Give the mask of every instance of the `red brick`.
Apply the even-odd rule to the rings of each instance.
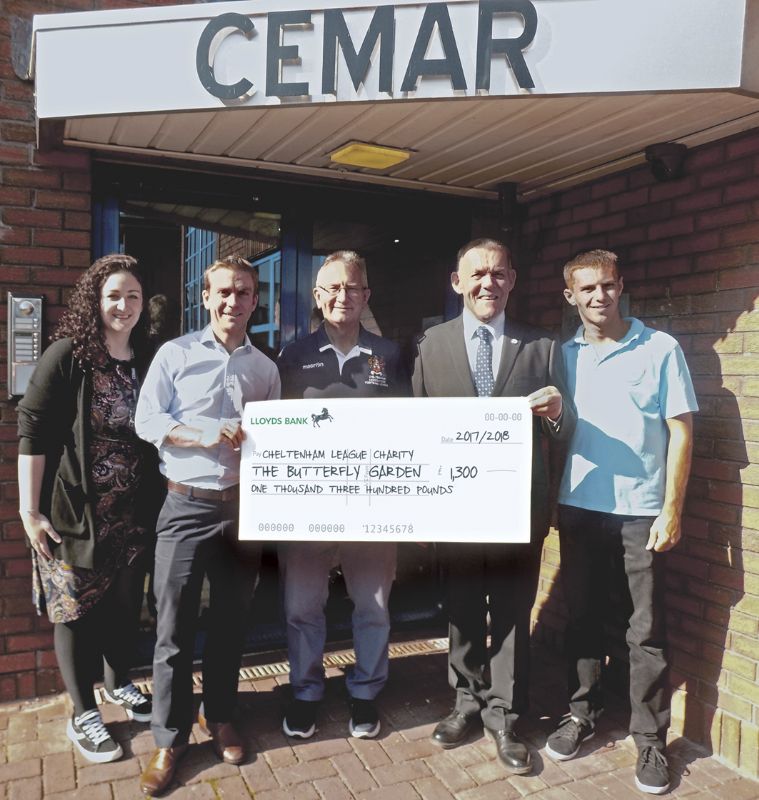
[[[62,224],[62,214],[57,211],[43,210],[31,208],[7,208],[2,212],[3,222],[8,225],[31,226],[38,228],[55,228],[60,229]]]
[[[729,162],[721,163],[715,169],[705,170],[700,173],[699,182],[702,187],[706,187],[729,184],[745,180],[746,176],[752,174],[753,162],[751,158],[745,158],[738,160],[734,160]]]
[[[693,218],[689,216],[672,219],[659,223],[653,224],[649,226],[649,237],[653,239],[670,238],[689,234],[693,232],[695,227]]]
[[[35,665],[34,653],[18,653],[10,655],[0,655],[0,673],[9,673],[20,672],[26,670],[33,670]]]
[[[55,266],[60,264],[61,258],[60,250],[56,249],[39,247],[27,247],[3,246],[0,250],[0,258],[4,264],[18,265],[18,264],[41,265]]]
[[[51,171],[32,169],[27,170],[15,169],[3,169],[3,184],[7,186],[20,186],[24,187],[52,189],[60,186],[61,178],[60,174],[56,171]]]
[[[714,252],[711,252],[696,256],[695,262],[697,271],[706,271],[731,267],[738,267],[744,265],[747,260],[746,248],[742,247],[737,247],[729,249],[724,248]]]
[[[27,189],[12,187],[0,187],[0,205],[19,206],[28,206],[31,201],[31,191]]]
[[[726,206],[719,208],[697,215],[696,222],[697,228],[702,229],[707,229],[717,227],[725,227],[744,223],[750,219],[750,207],[748,203],[744,203],[731,206]]]
[[[672,251],[674,255],[680,255],[694,253],[701,253],[711,250],[715,250],[720,246],[721,238],[725,232],[718,230],[711,230],[674,240],[672,243]]]
[[[620,195],[627,187],[628,180],[626,174],[617,175],[594,182],[591,187],[591,196],[593,200],[598,199],[612,195]]]
[[[74,267],[84,269],[88,268],[91,263],[90,253],[89,249],[80,249],[68,248],[63,251],[63,265],[66,267]]]
[[[55,150],[53,151],[36,151],[35,156],[35,164],[48,167],[61,167],[67,169],[85,169],[89,168],[90,162],[90,157],[89,153],[71,150]]]
[[[572,210],[572,218],[574,222],[586,221],[593,218],[597,218],[604,215],[606,208],[606,203],[603,201],[597,201],[582,205],[574,206]]]
[[[610,197],[608,202],[610,211],[613,212],[634,208],[645,205],[648,201],[649,193],[649,187],[644,187],[634,191],[630,191]],[[631,219],[630,224],[634,224]]]
[[[2,266],[2,279],[4,283],[14,283],[25,284],[29,282],[29,277],[30,273],[28,268],[18,267]]]
[[[22,246],[31,244],[31,236],[32,230],[29,228],[22,228],[4,227],[0,226],[0,244],[9,245],[15,245]]]
[[[46,650],[51,648],[53,644],[53,637],[52,632],[48,633],[42,633],[18,635],[10,635],[6,640],[7,653],[18,653],[30,650]]]
[[[68,230],[83,230],[87,231],[91,230],[92,221],[90,212],[69,211],[64,212],[64,228]]]
[[[724,202],[729,203],[742,200],[755,199],[759,198],[759,178],[750,178],[752,179],[735,183],[724,188]]]
[[[35,116],[32,108],[19,103],[5,102],[0,104],[0,118],[4,119],[31,120]]]
[[[628,219],[629,223],[634,225],[664,222],[672,219],[672,206],[671,202],[661,202],[657,203],[648,203],[640,207],[632,209],[628,211]]]
[[[586,235],[588,231],[588,224],[584,222],[563,226],[557,231],[557,237],[559,241],[569,241]]]
[[[668,200],[678,198],[684,196],[691,196],[696,190],[696,182],[694,176],[687,176],[682,178],[661,183],[655,183],[650,190],[650,200],[652,203],[664,200]]]
[[[734,226],[723,230],[723,243],[728,246],[759,242],[759,222],[751,222],[746,224]]]
[[[68,171],[63,174],[63,189],[82,192],[90,192],[91,188],[91,173],[87,171],[70,172]]]
[[[46,190],[38,190],[36,198],[36,207],[43,208],[64,209],[86,211],[90,209],[90,196],[84,193],[80,193]]]
[[[29,146],[0,145],[0,164],[28,164],[30,160]]]
[[[70,286],[76,283],[81,276],[81,272],[75,270],[63,269],[53,270],[33,269],[33,280],[37,283],[43,285],[49,284]]]
[[[596,234],[620,229],[626,227],[627,223],[625,214],[619,213],[614,215],[608,215],[591,221],[590,232]],[[615,241],[618,245],[618,239],[615,233]]]
[[[90,236],[88,232],[78,231],[67,231],[35,230],[34,235],[34,239],[35,245],[39,245],[66,248],[87,248],[90,244]]]
[[[9,142],[32,143],[36,141],[36,136],[35,125],[31,124],[8,124],[0,125],[0,137]]]
[[[759,286],[759,267],[755,264],[738,269],[721,271],[718,275],[719,289],[746,288],[754,288]]]

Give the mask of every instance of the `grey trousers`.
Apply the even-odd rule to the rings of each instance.
[[[388,674],[388,642],[390,629],[388,600],[396,570],[396,544],[381,542],[291,542],[280,545],[279,559],[284,595],[291,683],[294,699],[320,701],[324,694],[324,678],[323,657],[326,635],[325,605],[327,601],[329,573],[333,566],[340,563],[348,592],[354,606],[352,625],[356,664],[345,676],[350,696],[359,699],[374,699],[385,684]]]
[[[229,722],[235,710],[242,644],[258,573],[260,557],[260,542],[237,542],[238,500],[219,502],[191,498],[169,491],[158,519],[154,585],[158,616],[153,670],[154,692],[151,727],[157,747],[169,747],[187,743],[193,722],[193,656],[203,578],[207,576],[210,588],[208,619],[203,657],[203,702],[206,719],[215,722]]]

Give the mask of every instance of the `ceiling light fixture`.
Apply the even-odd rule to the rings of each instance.
[[[330,153],[330,158],[333,162],[344,165],[370,169],[385,169],[401,163],[410,157],[411,152],[407,150],[360,142],[351,142]]]

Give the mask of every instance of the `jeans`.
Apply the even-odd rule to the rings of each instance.
[[[637,747],[652,745],[663,748],[670,719],[670,698],[665,647],[665,609],[663,601],[665,555],[645,549],[654,517],[624,516],[561,505],[559,509],[561,576],[569,617],[566,638],[570,711],[577,718],[594,723],[603,709],[600,679],[604,647],[603,638],[604,610],[609,604],[608,585],[610,558],[623,566],[632,605],[626,636],[629,651],[631,716],[630,730]]]
[[[350,697],[373,700],[385,685],[388,675],[388,644],[390,628],[388,601],[396,569],[396,544],[391,542],[287,542],[279,547],[279,561],[284,590],[291,683],[294,697],[299,700],[320,701],[324,694],[324,672],[323,661],[326,632],[325,608],[328,597],[328,582],[331,567],[340,562],[349,595],[354,605],[352,629],[356,659],[356,665],[347,671],[346,682]]]

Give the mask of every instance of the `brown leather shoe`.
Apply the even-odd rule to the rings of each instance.
[[[140,788],[143,794],[149,797],[161,794],[167,790],[173,780],[178,763],[187,750],[187,744],[173,747],[156,749],[140,779]]]
[[[214,749],[220,759],[226,763],[237,765],[241,764],[245,759],[245,748],[241,737],[231,722],[209,722],[203,714],[198,713],[198,723],[202,731],[211,737]]]

